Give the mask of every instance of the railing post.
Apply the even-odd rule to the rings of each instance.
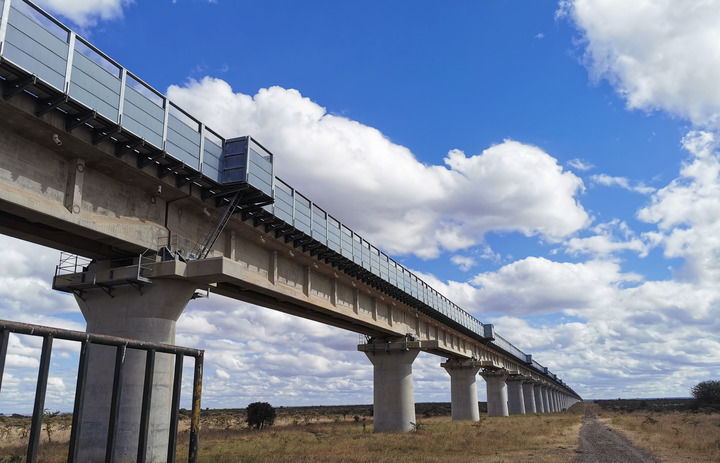
[[[199,164],[197,169],[201,174],[202,172],[203,163],[204,159],[205,143],[206,131],[204,123],[199,123],[200,138],[199,149]]]
[[[32,417],[30,434],[27,452],[27,463],[35,463],[36,461],[41,431],[48,377],[52,347],[53,336],[48,334],[44,336],[40,363],[36,388],[34,408]]]
[[[2,10],[2,15],[0,19],[0,56],[2,56],[4,51],[5,41],[7,33],[8,19],[10,11],[11,0],[5,0]]]
[[[85,389],[88,366],[88,347],[90,343],[87,340],[82,342],[80,353],[74,405],[71,428],[71,432],[68,455],[68,463],[73,463],[77,461],[77,453],[79,448],[80,432]]]
[[[121,85],[119,94],[118,111],[118,117],[117,121],[118,125],[122,126],[122,120],[124,109],[125,91],[126,87],[127,71],[125,68],[121,68]]]
[[[0,393],[2,390],[2,382],[4,370],[4,366],[7,352],[7,348],[9,336],[9,330],[5,329],[0,332]]]
[[[149,425],[150,411],[152,396],[155,356],[155,350],[151,349],[147,351],[146,360],[143,390],[143,395],[141,409],[141,414],[138,444],[137,463],[145,463],[147,450],[147,440]]]
[[[166,152],[166,147],[167,137],[169,118],[170,100],[166,97],[163,98],[164,106],[164,117],[163,121],[162,142],[162,150]]]
[[[175,355],[175,363],[173,391],[171,406],[171,413],[169,429],[167,463],[174,463],[176,454],[177,431],[178,425],[178,415],[182,380],[183,358],[184,358],[183,354],[179,353]]]
[[[195,358],[195,364],[193,384],[192,409],[191,414],[190,435],[189,444],[188,463],[196,463],[198,458],[199,444],[199,418],[201,406],[202,378],[204,357],[202,354]]]
[[[115,361],[113,387],[109,420],[107,441],[105,459],[105,463],[112,463],[119,418],[119,410],[122,393],[123,372],[126,353],[126,345],[121,345],[116,347],[116,357]]]
[[[69,95],[71,78],[73,64],[73,60],[76,38],[75,32],[71,31],[69,32],[68,49],[68,53],[66,63],[66,67],[64,79],[64,93]]]

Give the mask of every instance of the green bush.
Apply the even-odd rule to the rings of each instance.
[[[247,418],[246,420],[249,426],[257,429],[261,429],[266,426],[271,426],[274,422],[276,415],[275,409],[267,402],[255,402],[248,405],[247,410]]]
[[[710,380],[708,381],[703,381],[692,387],[691,392],[699,405],[711,405],[720,406],[720,381],[716,380]]]

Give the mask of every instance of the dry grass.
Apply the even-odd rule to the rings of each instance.
[[[433,417],[419,420],[419,431],[407,434],[374,434],[369,424],[364,431],[361,422],[332,422],[274,427],[263,431],[237,430],[204,430],[201,435],[200,461],[221,463],[242,462],[434,462],[444,461],[465,462],[569,462],[575,454],[580,426],[580,416],[576,413],[540,416],[535,415],[500,418],[483,418],[479,423],[452,423],[449,417]],[[178,461],[182,461],[187,455],[185,448],[180,448]]]
[[[657,412],[638,411],[629,413],[598,411],[598,417],[609,426],[621,432],[637,446],[647,450],[664,462],[690,462],[694,463],[711,462],[720,462],[720,413],[697,413],[686,411],[665,412],[661,413]]]
[[[371,417],[362,417],[356,422],[353,416],[312,414],[306,420],[304,414],[284,418],[279,425],[260,431],[248,430],[238,413],[207,413],[203,420],[200,437],[200,462],[226,463],[247,462],[435,462],[443,461],[466,462],[539,462],[569,462],[575,454],[580,426],[580,415],[576,413],[517,416],[502,418],[483,418],[477,423],[453,423],[448,416],[423,418],[419,415],[419,428],[417,432],[405,434],[373,434]],[[65,461],[67,448],[66,443],[41,444],[39,461],[51,463]],[[0,449],[0,462],[24,461],[24,446],[13,446]],[[182,420],[177,461],[187,461],[187,427]]]

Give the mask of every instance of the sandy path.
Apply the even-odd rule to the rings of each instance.
[[[578,454],[572,463],[660,463],[654,457],[645,451],[634,446],[628,439],[599,421],[587,404],[580,435]]]

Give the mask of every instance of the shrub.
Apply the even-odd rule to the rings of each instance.
[[[714,380],[700,382],[691,389],[691,393],[699,405],[713,405],[720,406],[720,381],[715,380]]]
[[[249,426],[257,429],[261,429],[265,426],[271,426],[274,422],[276,415],[275,409],[267,402],[255,402],[248,405],[247,410],[247,418],[246,420]]]

